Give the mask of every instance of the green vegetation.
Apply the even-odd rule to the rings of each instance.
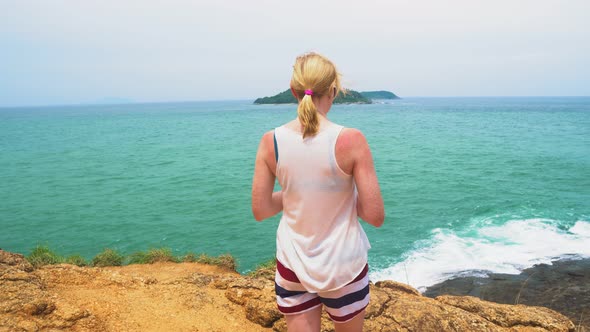
[[[398,96],[391,92],[381,90],[383,91],[370,91],[360,92],[363,96],[367,98],[372,100],[379,99],[400,99]]]
[[[372,103],[372,100],[379,99],[399,99],[399,97],[390,91],[372,91],[358,92],[354,90],[346,90],[346,93],[340,93],[335,100],[334,104],[358,103],[367,104]],[[278,94],[270,97],[257,98],[254,102],[254,104],[286,104],[290,103],[297,104],[297,99],[292,94],[291,90],[288,89]]]
[[[271,280],[274,280],[275,276],[276,264],[276,260],[277,259],[273,258],[256,266],[254,270],[250,271],[247,275],[251,277],[259,278],[263,278]]]
[[[26,259],[36,268],[45,265],[58,264],[65,263],[80,266],[87,266],[89,265],[97,267],[114,266],[120,266],[130,264],[150,264],[158,262],[193,262],[219,266],[236,272],[237,263],[235,258],[229,254],[223,254],[219,256],[211,256],[204,254],[198,255],[194,253],[190,252],[181,257],[173,256],[171,248],[152,248],[145,252],[141,251],[135,252],[127,256],[121,254],[115,250],[107,248],[93,258],[89,264],[81,255],[71,255],[66,258],[55,253],[45,245],[37,245]]]
[[[154,248],[144,252],[136,252],[130,255],[128,262],[130,264],[151,264],[157,262],[179,262],[180,260],[173,255],[170,248]]]
[[[36,268],[44,265],[55,264],[59,264],[63,262],[64,258],[58,255],[46,246],[42,245],[38,245],[32,250],[30,255],[25,258]]]
[[[338,95],[334,101],[335,104],[345,104],[352,103],[367,104],[371,104],[372,102],[371,100],[365,97],[360,93],[356,91],[352,90],[346,90],[346,93],[342,93],[338,94]]]
[[[197,262],[198,258],[198,257],[195,253],[189,252],[184,256],[182,257],[182,261],[185,262]]]
[[[292,94],[290,89],[288,89],[274,96],[268,97],[259,98],[254,101],[254,104],[284,104],[291,103],[296,104],[297,100]],[[338,94],[333,104],[355,103],[370,104],[371,100],[365,97],[360,93],[356,91],[352,90],[346,90],[346,92]]]
[[[269,97],[265,97],[256,99],[253,104],[280,104],[297,103],[297,99],[293,96],[291,91],[292,90],[288,89],[276,95]]]
[[[85,259],[80,255],[73,255],[66,257],[61,256],[51,250],[48,246],[44,245],[38,245],[31,251],[30,255],[25,258],[36,268],[44,265],[48,265],[65,263],[80,266],[84,266],[88,265]]]
[[[230,270],[236,271],[237,264],[235,258],[229,254],[223,254],[219,256],[215,257],[202,254],[197,258],[196,262],[204,264],[214,265],[226,268]]]
[[[77,255],[72,255],[68,257],[65,259],[65,263],[80,266],[87,266],[88,264],[84,258],[80,255],[75,254]]]
[[[222,267],[236,272],[237,264],[235,258],[229,254],[223,254],[217,257],[211,256],[204,254],[198,256],[194,253],[190,252],[182,257],[181,261],[188,262],[195,262],[203,264],[214,265]]]
[[[119,266],[123,265],[124,257],[116,251],[107,247],[103,252],[100,253],[92,259],[92,265],[97,267],[112,266]]]

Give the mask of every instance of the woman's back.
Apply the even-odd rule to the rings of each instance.
[[[315,52],[297,57],[290,85],[292,93],[298,100],[297,119],[263,135],[257,154],[252,187],[252,209],[255,219],[259,221],[283,212],[277,232],[277,270],[275,276],[275,287],[278,308],[286,316],[288,330],[319,331],[322,305],[336,324],[336,330],[362,331],[364,311],[369,302],[369,288],[367,252],[370,247],[368,240],[359,222],[358,217],[377,227],[382,225],[384,217],[383,203],[368,143],[360,131],[333,124],[326,117],[341,87],[339,74],[331,61]],[[277,177],[282,189],[273,192]]]
[[[343,286],[355,278],[364,267],[367,260],[366,253],[370,246],[367,238],[357,219],[357,204],[355,186],[352,175],[344,172],[339,166],[336,159],[336,143],[343,127],[325,120],[316,135],[303,139],[301,133],[286,125],[275,129],[274,133],[277,144],[278,159],[276,174],[283,193],[283,214],[277,233],[277,259],[296,273],[304,286],[311,291],[327,291]]]

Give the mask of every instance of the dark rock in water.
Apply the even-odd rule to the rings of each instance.
[[[551,265],[542,264],[526,269],[519,275],[503,274],[489,274],[487,278],[483,277],[460,277],[442,282],[427,289],[423,295],[433,298],[442,295],[474,296],[483,300],[506,304],[523,304],[531,306],[543,306],[557,311],[567,316],[578,326],[584,327],[586,331],[590,331],[590,258],[583,259],[554,261]]]

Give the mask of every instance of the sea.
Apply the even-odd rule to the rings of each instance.
[[[239,271],[245,273],[274,257],[276,231],[280,215],[257,223],[252,216],[250,195],[254,161],[262,134],[296,117],[296,105],[254,105],[252,100],[133,104],[0,108],[0,248],[28,255],[36,245],[46,245],[62,256],[80,254],[89,260],[107,247],[126,254],[165,246],[178,256],[191,252],[215,255],[229,253],[237,259]],[[374,281],[392,279],[421,289],[456,276],[483,275],[488,272],[515,273],[533,265],[560,259],[590,258],[590,97],[521,97],[413,98],[383,101],[367,105],[334,105],[328,115],[331,121],[363,131],[370,145],[385,204],[386,220],[379,229],[361,221],[373,248],[369,252],[370,278]]]

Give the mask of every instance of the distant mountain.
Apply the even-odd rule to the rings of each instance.
[[[372,100],[377,99],[400,99],[400,97],[389,91],[385,91],[381,90],[383,91],[369,91],[361,92],[362,95],[367,98]]]
[[[372,100],[381,99],[401,99],[393,93],[388,91],[372,91],[360,92],[348,89],[345,94],[340,93],[335,100],[333,104],[347,104],[351,103],[366,104],[371,104]],[[254,104],[286,104],[291,103],[296,104],[297,100],[291,93],[290,88],[274,96],[258,98],[254,102]]]
[[[266,97],[258,98],[254,101],[254,104],[282,104],[297,103],[297,99],[293,96],[290,89],[288,89],[276,95],[270,97]]]
[[[297,100],[292,94],[290,88],[278,94],[270,97],[257,98],[254,102],[254,104],[286,104],[291,103],[296,104]],[[345,94],[340,93],[334,101],[335,104],[360,103],[358,104],[370,104],[371,100],[365,97],[360,93],[356,91],[352,90],[347,90]]]
[[[338,94],[338,95],[334,101],[335,104],[346,104],[350,103],[367,104],[372,104],[371,100],[363,96],[361,93],[354,90],[346,90],[346,93],[342,93]]]

